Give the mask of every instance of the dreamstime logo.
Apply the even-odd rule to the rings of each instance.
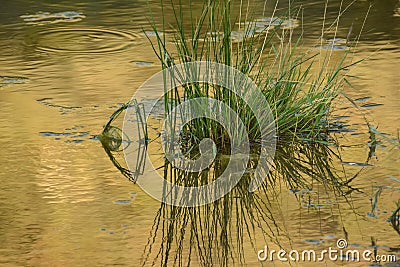
[[[129,169],[133,172],[137,171],[138,161],[145,166],[137,180],[137,184],[150,195],[158,200],[171,205],[190,207],[198,206],[210,203],[224,196],[237,184],[245,172],[249,158],[250,145],[245,126],[239,116],[228,104],[214,98],[199,97],[190,99],[170,106],[164,104],[164,96],[172,90],[195,83],[200,84],[207,84],[224,88],[241,99],[251,111],[255,119],[254,125],[259,127],[260,137],[259,143],[260,147],[257,167],[252,172],[252,178],[249,188],[250,193],[254,191],[264,182],[274,157],[276,144],[275,135],[275,122],[267,101],[264,95],[249,77],[234,68],[222,64],[211,62],[191,62],[174,65],[154,75],[139,87],[133,97],[137,102],[149,101],[149,96],[154,96],[151,105],[145,105],[146,122],[159,116],[160,111],[156,115],[155,108],[161,107],[169,109],[160,113],[168,115],[163,118],[162,128],[160,132],[165,158],[171,163],[173,167],[188,172],[198,172],[208,168],[215,158],[216,145],[213,140],[207,138],[200,141],[199,145],[201,156],[195,160],[187,158],[181,151],[182,137],[182,128],[191,120],[205,118],[218,122],[223,127],[230,137],[230,161],[222,174],[212,182],[201,186],[185,186],[172,183],[158,173],[147,152],[143,159],[137,151],[143,151],[143,137],[136,107],[128,108],[124,118],[123,131],[126,135],[122,138],[133,141],[123,152]]]
[[[320,262],[328,260],[333,261],[353,261],[358,262],[362,261],[371,262],[396,262],[396,255],[391,254],[385,255],[379,255],[370,250],[365,250],[363,251],[347,249],[348,245],[347,240],[343,239],[338,239],[336,243],[336,248],[330,247],[319,252],[312,250],[293,250],[287,251],[282,249],[278,250],[269,250],[268,246],[266,245],[263,250],[258,250],[257,256],[259,261],[271,261],[278,260],[284,262],[292,261],[295,262]]]

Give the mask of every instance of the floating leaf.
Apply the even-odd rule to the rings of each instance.
[[[131,200],[117,200],[113,202],[115,203],[113,204],[126,205],[131,203]]]
[[[373,165],[366,163],[350,162],[341,162],[341,164],[346,165],[352,166],[363,167],[369,167],[373,166]]]
[[[384,104],[376,103],[371,103],[367,104],[361,105],[361,107],[365,108],[369,108],[381,106]]]
[[[40,25],[57,23],[62,22],[75,22],[80,21],[84,18],[87,17],[81,13],[73,11],[66,11],[64,12],[53,13],[45,12],[39,12],[35,14],[27,15],[22,15],[19,17],[29,24],[33,24]]]
[[[151,66],[155,64],[153,62],[145,61],[134,61],[136,62],[132,62],[137,66]]]
[[[370,99],[370,97],[361,97],[363,98],[359,98],[354,100],[353,101],[357,103],[364,102]]]

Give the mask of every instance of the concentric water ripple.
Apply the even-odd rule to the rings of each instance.
[[[40,32],[36,35],[32,45],[35,45],[37,49],[44,51],[51,52],[76,53],[105,53],[122,51],[135,44],[139,38],[137,34],[113,30],[94,28],[59,28]]]

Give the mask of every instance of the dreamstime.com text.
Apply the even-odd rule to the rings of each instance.
[[[258,251],[257,255],[259,261],[271,261],[279,260],[277,261],[287,262],[291,261],[296,262],[322,262],[327,260],[334,261],[351,261],[358,262],[362,261],[371,262],[396,262],[396,255],[392,254],[380,255],[371,250],[357,250],[347,249],[347,241],[344,239],[338,239],[335,248],[330,247],[326,249],[320,251],[310,250],[293,250],[287,251],[282,249],[280,250],[269,250],[267,244],[263,249]]]

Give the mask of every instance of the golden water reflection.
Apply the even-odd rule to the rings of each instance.
[[[64,1],[58,2],[17,0],[4,2],[0,11],[0,67],[2,80],[0,86],[0,179],[0,266],[99,266],[120,265],[127,266],[150,265],[156,259],[155,266],[159,266],[167,248],[168,237],[172,238],[171,257],[167,262],[173,262],[178,253],[186,263],[191,242],[199,244],[195,237],[203,237],[200,243],[204,253],[199,256],[193,250],[192,266],[225,262],[224,255],[239,266],[245,261],[249,266],[258,265],[255,250],[262,249],[267,239],[275,247],[278,239],[285,247],[321,249],[333,244],[337,238],[347,236],[349,243],[365,248],[371,245],[371,238],[376,238],[380,253],[399,252],[399,236],[387,220],[395,209],[399,196],[399,182],[391,177],[400,179],[399,149],[380,137],[374,156],[368,161],[373,167],[342,166],[339,161],[333,166],[341,173],[345,167],[347,178],[359,174],[350,185],[362,191],[348,194],[346,198],[331,198],[332,192],[320,184],[314,184],[313,192],[294,192],[284,183],[276,185],[279,190],[270,195],[270,204],[252,213],[253,219],[249,219],[252,209],[240,205],[255,205],[247,198],[228,198],[213,205],[208,215],[200,215],[205,211],[181,210],[161,205],[123,177],[109,160],[96,136],[102,131],[102,126],[119,105],[128,101],[137,87],[160,68],[152,50],[141,30],[151,30],[147,25],[148,10],[144,1]],[[352,74],[360,78],[353,81],[354,89],[345,88],[347,94],[354,99],[371,98],[364,103],[375,103],[383,105],[364,109],[374,125],[380,132],[396,137],[399,127],[400,95],[397,82],[400,36],[398,1],[375,1],[354,57],[369,59],[357,67]],[[134,41],[120,48],[98,53],[86,53],[88,49],[115,47],[115,39],[109,44],[95,43],[105,36],[75,36],[80,53],[47,50],[42,47],[50,45],[42,35],[45,31],[53,31],[60,28],[92,29],[128,33]],[[339,149],[344,162],[365,162],[369,152],[369,133],[358,111],[344,111],[356,132],[337,135],[343,143],[354,147]],[[311,45],[320,34],[324,1],[308,1],[304,6],[304,36]],[[35,14],[40,11],[53,13],[69,11],[81,12],[86,16],[79,21],[51,23],[43,25],[27,24],[20,15]],[[369,1],[357,1],[343,17],[339,31],[340,36],[345,38],[352,23],[354,32],[360,29]],[[184,224],[190,228],[184,248],[180,254],[175,242]],[[331,1],[327,19],[334,17],[340,1]],[[49,41],[53,47],[63,48],[64,35],[59,41],[54,34]],[[262,224],[249,234],[243,219]],[[224,246],[228,243],[237,250],[231,258]],[[219,233],[213,235],[206,232],[212,222]],[[217,241],[218,248],[207,247],[211,238]],[[230,235],[230,239],[221,239],[221,229]],[[153,242],[155,236],[153,248],[147,259],[149,244]],[[264,2],[258,0],[255,6],[262,9]],[[158,4],[153,3],[154,10],[160,12]],[[373,201],[381,188],[377,204]],[[273,8],[273,2],[267,2],[267,8]],[[278,6],[284,8],[286,4],[282,2]],[[242,245],[239,253],[238,239]],[[172,225],[180,228],[171,230]],[[159,225],[157,231],[152,225]]]

